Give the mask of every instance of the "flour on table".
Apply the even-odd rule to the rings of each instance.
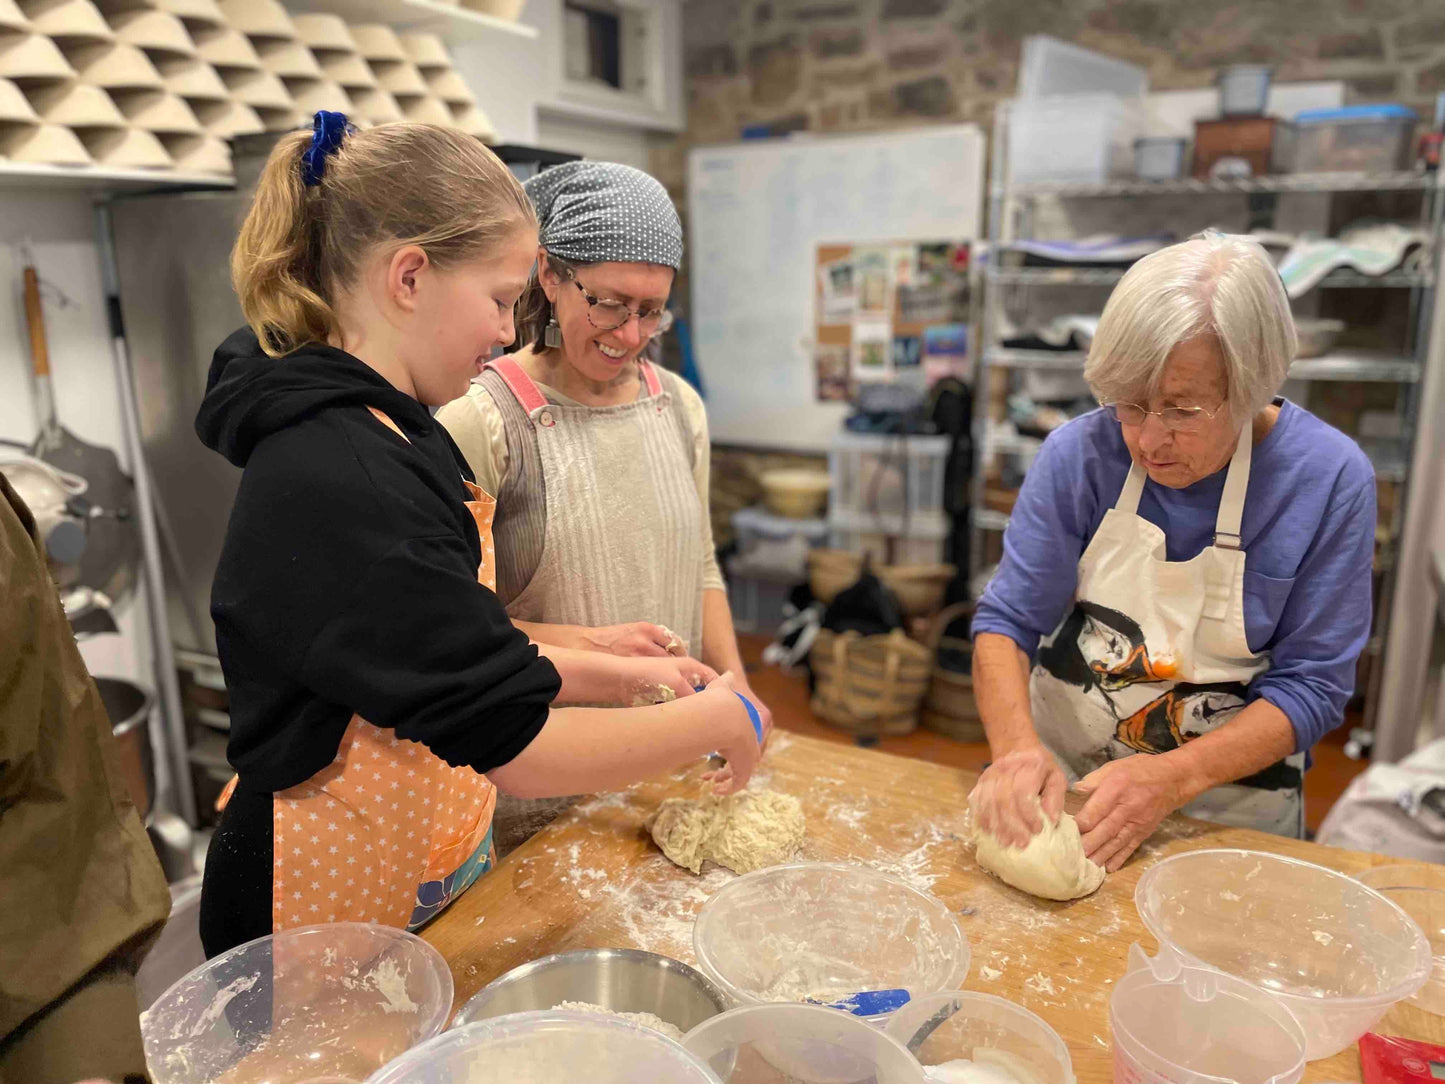
[[[795,855],[803,842],[804,824],[801,801],[790,795],[768,790],[747,790],[725,797],[709,795],[697,800],[674,798],[665,799],[648,825],[653,839],[669,860],[699,875],[705,862],[710,860],[737,873],[746,873],[784,862]]]
[[[979,865],[1014,887],[1042,898],[1057,900],[1070,900],[1089,895],[1099,888],[1105,877],[1105,869],[1085,857],[1078,829],[1073,817],[1065,812],[1055,824],[1040,810],[1043,827],[1023,848],[1004,845],[991,833],[975,827],[976,858]]]
[[[659,1032],[676,1041],[682,1041],[683,1033],[681,1029],[652,1013],[640,1012],[618,1012],[592,1003],[571,1001],[564,1001],[553,1006],[553,1009],[602,1015],[624,1019]]]

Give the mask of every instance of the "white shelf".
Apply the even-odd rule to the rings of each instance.
[[[1298,360],[1292,365],[1289,374],[1290,379],[1402,383],[1416,383],[1420,377],[1419,365],[1409,358],[1389,354],[1360,351],[1342,351],[1318,357]],[[1087,354],[1081,351],[1056,351],[997,348],[986,352],[985,362],[992,367],[1038,371],[1077,372],[1082,370]]]
[[[188,174],[162,170],[109,169],[101,166],[72,167],[0,161],[0,188],[55,188],[87,190],[96,192],[153,190],[179,188],[229,189],[234,187],[234,181],[212,174]]]
[[[431,31],[450,41],[469,41],[491,39],[504,48],[506,38],[535,39],[538,35],[537,28],[435,0],[286,0],[288,9],[304,12],[327,12],[341,16],[351,23],[385,23],[395,27]]]
[[[1441,179],[1439,174],[1401,171],[1379,173],[1335,172],[1275,175],[1236,179],[1123,180],[1103,183],[1047,183],[1018,185],[1013,193],[1020,198],[1051,196],[1066,198],[1101,198],[1156,195],[1185,195],[1319,192],[1421,190],[1438,187]]]
[[[1066,285],[1109,286],[1117,284],[1125,270],[1114,268],[1046,267],[998,268],[990,267],[985,274],[989,282],[1002,285],[1062,286]],[[1430,274],[1400,271],[1392,271],[1380,276],[1370,276],[1342,269],[1330,273],[1318,284],[1318,288],[1412,288],[1429,286],[1432,280]]]
[[[1010,518],[1007,514],[990,509],[975,509],[972,514],[972,523],[977,528],[990,531],[1002,531],[1007,528]]]

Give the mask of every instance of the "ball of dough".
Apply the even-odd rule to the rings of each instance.
[[[698,874],[708,859],[741,874],[784,862],[796,855],[804,837],[804,820],[800,800],[790,795],[768,790],[747,790],[725,797],[708,796],[698,800],[671,798],[664,800],[649,825],[652,837],[668,859]]]
[[[1024,847],[1005,846],[991,833],[975,828],[976,858],[980,866],[1014,887],[1039,897],[1055,900],[1070,900],[1089,895],[1099,888],[1105,877],[1105,869],[1085,857],[1078,828],[1073,817],[1065,812],[1055,824],[1040,810],[1043,827]]]

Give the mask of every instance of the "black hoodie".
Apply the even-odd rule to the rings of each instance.
[[[426,409],[352,355],[314,344],[278,360],[265,356],[251,330],[231,335],[215,352],[196,426],[201,441],[244,470],[215,579],[212,600],[219,655],[230,695],[231,729],[228,757],[248,789],[272,792],[303,782],[333,761],[352,713],[426,746],[450,764],[485,772],[512,760],[539,732],[561,684],[555,669],[511,623],[496,595],[476,582],[481,545],[462,478],[472,479],[463,455]],[[409,443],[379,422],[366,408],[380,408],[407,435]]]

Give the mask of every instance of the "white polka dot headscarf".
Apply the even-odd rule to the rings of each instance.
[[[648,174],[625,164],[580,160],[548,168],[525,182],[524,189],[535,205],[540,227],[540,243],[550,254],[577,263],[624,262],[654,263],[679,270],[683,249],[682,228],[674,206],[662,184]]]

